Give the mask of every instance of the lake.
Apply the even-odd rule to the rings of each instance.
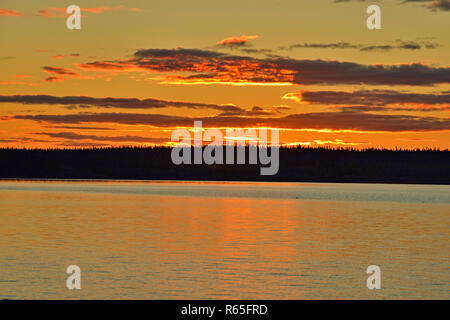
[[[352,299],[450,299],[450,294],[450,186],[426,185],[302,183],[139,181],[0,181],[0,299]],[[67,290],[66,285],[66,267],[77,264],[81,269],[81,290]],[[377,264],[381,269],[381,290],[369,290],[366,286],[366,267]]]

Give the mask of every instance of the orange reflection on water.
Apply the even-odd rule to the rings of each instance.
[[[2,264],[2,278],[0,296],[11,298],[153,298],[157,299],[180,298],[284,299],[319,298],[371,298],[365,286],[365,268],[371,264],[381,265],[384,276],[384,290],[376,297],[444,297],[449,283],[447,269],[449,258],[449,205],[445,204],[277,199],[272,196],[277,189],[298,188],[297,195],[317,186],[287,184],[217,183],[108,183],[70,182],[56,182],[48,184],[32,184],[32,190],[0,190],[0,202],[2,206],[0,229],[0,260]],[[83,290],[69,293],[65,286],[65,269],[72,264],[80,265],[83,276]],[[206,191],[216,196],[199,196]],[[55,190],[45,191],[46,187],[55,185]],[[255,197],[236,197],[252,193]],[[150,189],[155,193],[138,194]]]

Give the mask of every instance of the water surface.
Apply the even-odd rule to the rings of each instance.
[[[0,181],[0,299],[68,299],[72,298],[101,299],[315,299],[450,298],[450,248],[448,243],[450,226],[450,187],[422,185],[213,182],[59,181]],[[73,264],[80,266],[82,274],[82,290],[69,291],[66,287],[66,267]],[[366,267],[373,264],[380,266],[382,273],[382,290],[368,290],[366,286]]]

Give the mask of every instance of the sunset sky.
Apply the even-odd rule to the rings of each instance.
[[[269,127],[280,129],[280,142],[287,145],[404,148],[450,148],[450,1],[388,0],[377,2],[333,0],[244,0],[84,1],[80,0],[62,1],[0,0],[0,147],[71,147],[167,144],[174,129],[180,127],[192,128],[194,120],[203,120],[203,126],[220,128]],[[81,30],[67,30],[65,8],[74,4],[82,7]],[[375,2],[381,7],[381,30],[367,30],[366,7]]]

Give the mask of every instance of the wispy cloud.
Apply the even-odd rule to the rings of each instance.
[[[0,7],[0,16],[15,16],[15,17],[19,16],[23,16],[24,14],[21,12],[13,10],[7,9],[1,9]]]
[[[76,53],[71,53],[73,54],[58,54],[51,57],[53,59],[61,59],[65,57],[80,57],[80,54]]]
[[[358,48],[361,46],[360,45],[347,42],[337,42],[335,43],[310,43],[292,44],[294,45],[280,47],[281,50],[289,50],[299,48],[303,48],[324,49],[353,49]]]
[[[326,43],[309,43],[295,44],[288,46],[283,46],[278,49],[283,50],[290,50],[298,48],[317,49],[358,49],[363,52],[366,51],[386,51],[398,49],[399,50],[410,50],[431,49],[437,48],[440,45],[427,41],[407,41],[397,40],[392,43],[386,44],[367,45],[369,44],[358,44],[346,42]]]
[[[67,78],[56,76],[51,76],[44,79],[45,82],[62,82],[68,79],[65,79]]]
[[[43,81],[50,82],[59,82],[67,80],[67,78],[88,79],[92,79],[96,78],[92,76],[82,75],[70,69],[64,68],[47,66],[43,66],[42,69],[47,73],[49,73],[55,75],[47,78]]]
[[[55,67],[45,66],[41,68],[45,71],[45,72],[60,75],[72,76],[76,76],[79,74],[69,69]]]
[[[75,78],[78,77],[83,77],[74,71],[69,69],[56,67],[45,66],[41,68],[46,72],[55,75],[45,78],[44,82],[61,82],[67,80],[66,76],[67,77]]]

